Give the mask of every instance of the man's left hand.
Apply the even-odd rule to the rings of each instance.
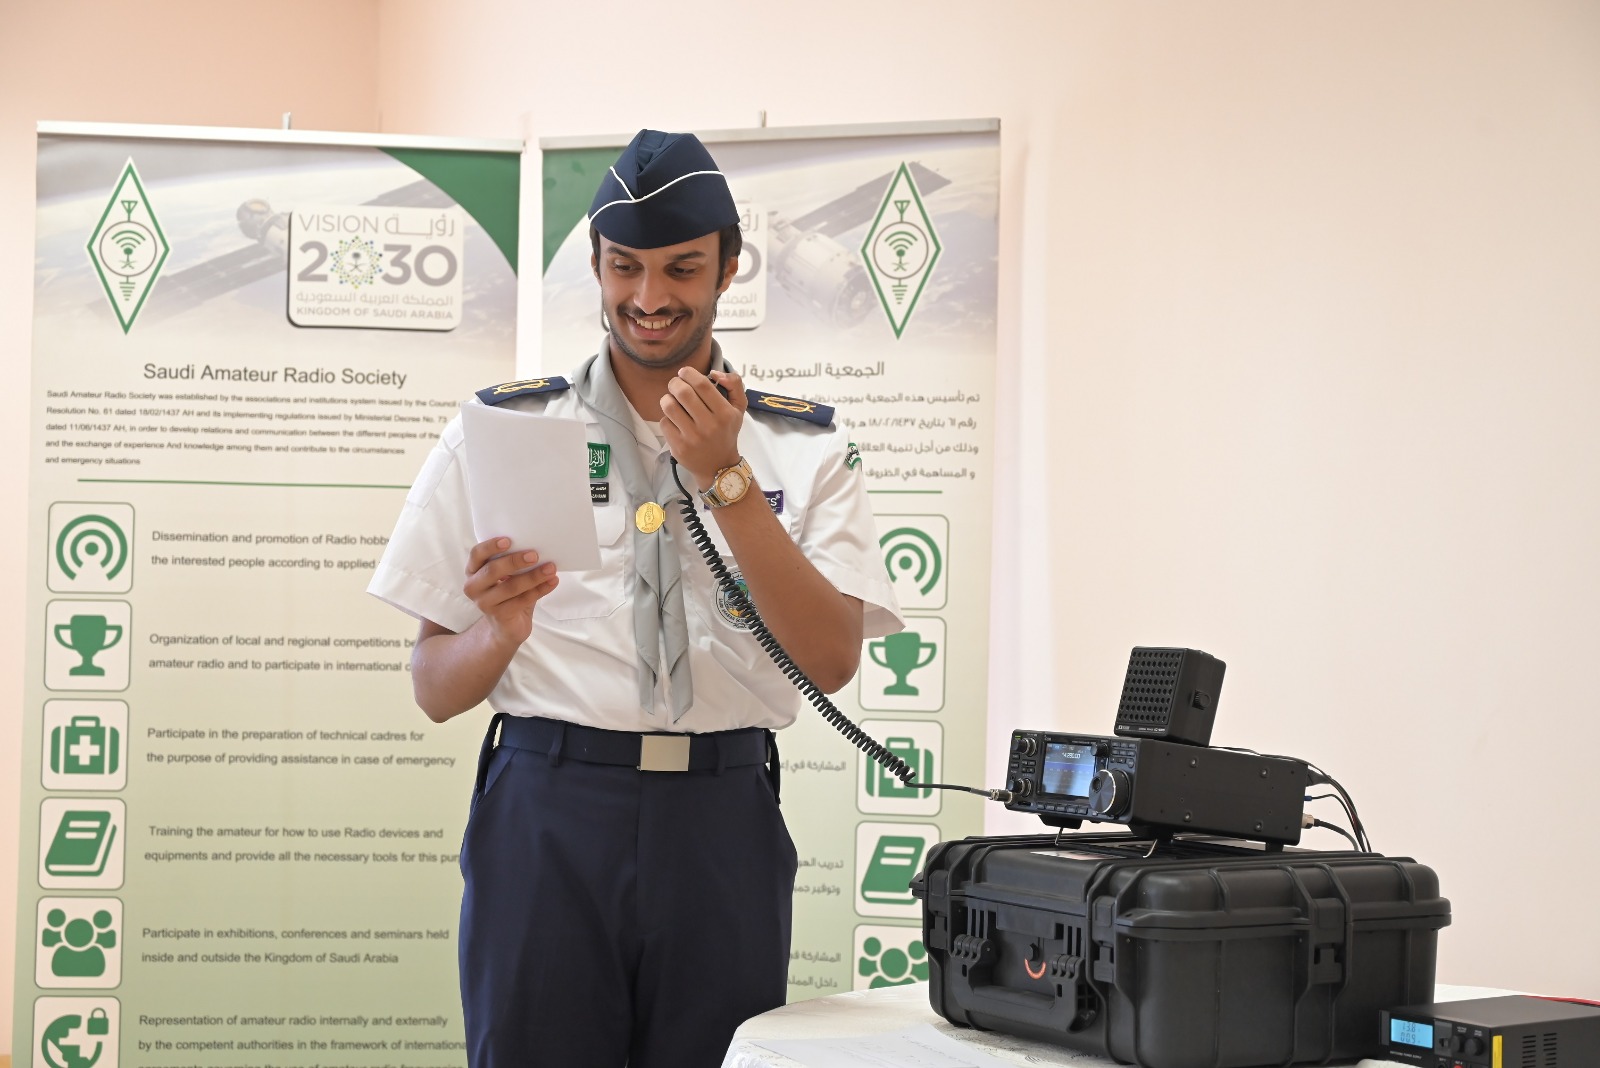
[[[717,471],[739,463],[738,435],[748,403],[741,378],[732,372],[713,370],[710,377],[691,368],[682,368],[668,386],[668,393],[661,398],[662,431],[673,456],[693,475],[699,490],[708,490]],[[727,391],[727,397],[719,390],[719,386]]]

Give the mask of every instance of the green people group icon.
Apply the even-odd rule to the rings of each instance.
[[[929,980],[929,955],[920,935],[920,928],[877,926],[856,927],[854,956],[856,964],[853,988],[859,990],[908,985]]]
[[[134,512],[130,504],[106,502],[55,502],[50,509],[46,567],[47,587],[55,593],[125,593],[131,589],[134,569],[133,538]]]
[[[55,948],[49,959],[52,976],[60,978],[100,978],[106,974],[107,960],[105,950],[116,948],[116,935],[109,910],[95,911],[92,918],[77,918],[67,921],[65,909],[53,909],[48,917],[48,924],[42,936],[42,946]]]
[[[111,988],[120,984],[122,903],[116,899],[72,898],[43,898],[39,904],[35,981],[41,988]]]

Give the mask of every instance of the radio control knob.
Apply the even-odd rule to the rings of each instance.
[[[1036,754],[1038,745],[1037,739],[1031,735],[1020,734],[1013,737],[1012,751],[1023,756],[1032,756]]]
[[[1023,798],[1031,795],[1033,791],[1033,784],[1031,780],[1023,777],[1019,777],[1011,780],[1010,787],[1011,792],[1018,798]]]
[[[1101,769],[1091,778],[1088,805],[1093,816],[1115,817],[1124,813],[1129,806],[1131,790],[1130,781],[1126,772],[1115,769]]]
[[[1465,1047],[1465,1052],[1473,1056],[1482,1055],[1485,1051],[1485,1043],[1480,1037],[1470,1037],[1466,1040]]]

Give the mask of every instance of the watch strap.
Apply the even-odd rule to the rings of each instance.
[[[714,475],[708,489],[699,491],[699,495],[707,507],[714,509],[727,506],[743,498],[753,480],[753,473],[747,460],[741,456],[737,463],[719,469]],[[719,486],[723,476],[730,471],[738,471],[745,480],[745,492],[732,499],[724,498],[719,491]]]

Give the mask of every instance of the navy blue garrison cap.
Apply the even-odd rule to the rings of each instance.
[[[692,134],[641,130],[625,149],[600,184],[589,211],[589,220],[599,233],[623,246],[640,249],[658,248],[693,240],[738,222],[739,216],[727,182],[703,144]]]

